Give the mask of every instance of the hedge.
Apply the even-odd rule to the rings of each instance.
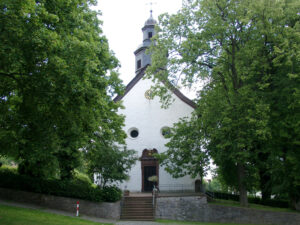
[[[115,202],[121,199],[122,193],[120,189],[114,186],[102,188],[102,189],[92,184],[87,181],[76,178],[70,180],[48,179],[43,179],[30,177],[23,175],[18,174],[15,170],[13,170],[6,168],[0,168],[0,187],[24,191],[46,194],[65,197],[69,197],[76,198],[98,202]]]
[[[257,204],[274,207],[285,208],[289,208],[289,202],[286,200],[271,199],[265,200],[260,199],[262,198],[256,197],[248,197],[248,202],[250,203]],[[208,191],[208,195],[211,196],[216,199],[221,199],[228,200],[239,201],[239,195],[231,194],[232,193],[214,192]]]

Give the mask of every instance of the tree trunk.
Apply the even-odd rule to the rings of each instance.
[[[269,174],[267,174],[267,171],[261,170],[259,171],[260,181],[260,187],[262,195],[262,201],[265,201],[271,198],[271,191],[269,183],[271,180],[271,178]]]
[[[269,172],[267,167],[267,163],[269,156],[269,154],[263,153],[259,153],[258,156],[259,161],[257,164],[257,165],[259,172],[260,184],[260,188],[262,195],[262,200],[265,201],[271,198],[271,183],[270,185],[271,180],[271,176]]]
[[[239,195],[240,205],[246,207],[248,207],[247,190],[246,191],[245,180],[245,170],[243,165],[239,163],[238,162],[237,168],[238,166],[238,175],[239,191]]]

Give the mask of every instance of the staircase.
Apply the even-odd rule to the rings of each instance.
[[[127,196],[129,197],[124,197],[122,208],[121,216],[121,220],[142,221],[153,221],[154,219],[154,212],[152,204],[152,197],[149,196],[145,197],[139,197]]]

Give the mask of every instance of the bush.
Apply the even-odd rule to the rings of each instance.
[[[112,187],[104,187],[102,190],[102,197],[103,201],[110,202],[114,202],[120,200],[122,196],[122,191],[118,188],[114,186],[110,186]]]
[[[259,204],[262,205],[274,207],[283,208],[289,208],[289,202],[286,200],[271,199],[265,200],[260,199],[262,198],[254,197],[249,197],[248,199],[249,203]]]
[[[239,195],[232,194],[228,193],[218,192],[210,192],[213,193],[214,198],[218,199],[231,200],[235,201],[239,201]]]
[[[248,202],[250,203],[257,204],[274,207],[283,208],[289,208],[289,203],[287,200],[269,199],[264,201],[260,198],[258,197],[248,197]],[[239,195],[232,194],[228,193],[216,192],[210,192],[209,196],[213,195],[215,199],[221,199],[228,200],[239,201]]]
[[[78,180],[80,180],[87,183],[92,184],[93,184],[93,183],[88,175],[83,173],[76,170],[75,171],[75,178]]]
[[[85,179],[81,179],[75,178],[71,180],[45,179],[41,179],[30,177],[23,175],[19,175],[15,170],[5,167],[7,168],[0,168],[0,187],[7,188],[24,191],[53,195],[66,197],[70,197],[93,201],[99,202],[104,201],[113,202],[117,201],[121,199],[121,190],[116,187],[108,187],[101,189],[98,187],[91,184],[90,180]]]

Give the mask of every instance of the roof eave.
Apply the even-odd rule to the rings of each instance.
[[[142,69],[141,70],[128,84],[125,89],[125,91],[123,95],[119,95],[117,96],[112,100],[115,102],[122,100],[125,96],[138,82],[145,74],[145,69],[146,71],[147,66]],[[194,109],[196,109],[197,106],[195,102],[194,102],[190,99],[187,97],[176,88],[174,87],[175,88],[171,88],[171,90],[177,97],[190,106]]]

